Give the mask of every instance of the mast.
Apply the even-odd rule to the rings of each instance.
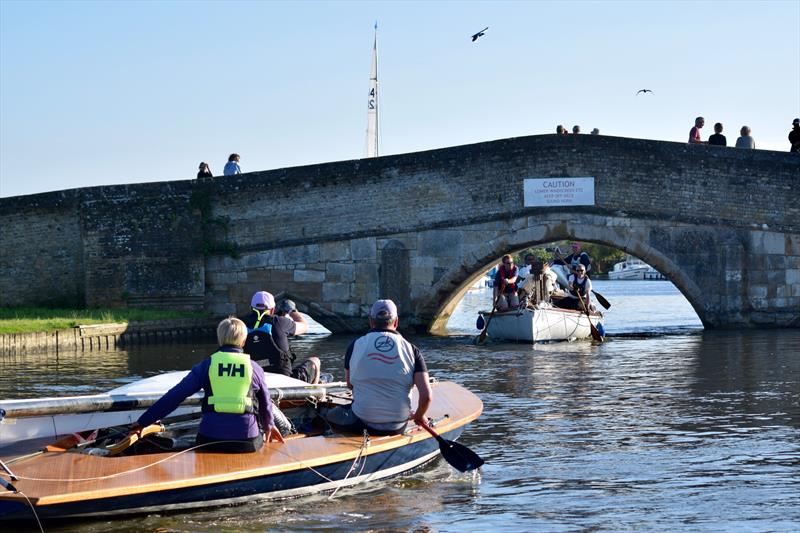
[[[372,55],[371,69],[368,98],[368,120],[366,140],[366,157],[375,157],[379,156],[378,145],[378,91],[377,68],[377,20],[374,27],[374,39]]]

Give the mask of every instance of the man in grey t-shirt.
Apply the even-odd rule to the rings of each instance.
[[[425,362],[418,348],[403,338],[397,330],[399,321],[396,305],[390,300],[377,300],[370,310],[370,331],[350,344],[345,355],[345,379],[353,391],[353,402],[351,406],[337,407],[327,413],[326,418],[331,424],[345,431],[360,432],[365,428],[371,435],[388,435],[402,433],[411,419],[418,423],[425,420],[425,414],[432,401],[432,391]],[[416,411],[411,409],[411,391],[414,386],[419,390],[419,401]]]

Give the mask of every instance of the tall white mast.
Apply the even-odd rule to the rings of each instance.
[[[366,140],[366,157],[375,157],[379,156],[378,145],[378,91],[377,68],[377,20],[374,29],[374,41],[372,55],[371,71],[368,98],[368,120]]]

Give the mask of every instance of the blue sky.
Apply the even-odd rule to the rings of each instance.
[[[0,197],[86,186],[193,178],[200,160],[209,162],[218,176],[229,153],[239,152],[245,172],[363,157],[365,144],[366,102],[374,21],[378,20],[381,154],[388,155],[554,131],[556,124],[579,125],[585,133],[596,127],[608,135],[684,141],[696,115],[706,116],[705,140],[718,120],[732,145],[742,124],[750,125],[758,147],[787,151],[792,119],[800,114],[800,1],[734,2],[48,2],[0,0]],[[485,36],[471,44],[469,35],[489,25]],[[640,88],[651,88],[655,94],[635,96]]]

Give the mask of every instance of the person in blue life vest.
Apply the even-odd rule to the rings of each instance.
[[[418,348],[406,340],[397,330],[399,322],[397,307],[392,300],[380,299],[373,304],[369,317],[370,331],[350,344],[345,353],[345,379],[353,394],[352,405],[335,407],[325,414],[326,420],[334,427],[347,432],[361,433],[365,428],[370,435],[390,435],[403,433],[409,420],[424,421],[433,396],[426,364]],[[415,385],[418,390],[418,407],[412,411],[411,392]]]
[[[266,372],[281,374],[313,384],[318,383],[321,370],[321,363],[318,357],[312,357],[293,367],[296,358],[290,346],[289,337],[305,334],[308,330],[308,324],[304,317],[298,312],[293,301],[284,299],[276,311],[274,295],[266,291],[257,291],[251,299],[251,313],[243,318],[248,334],[244,350],[263,365]]]
[[[574,273],[568,277],[568,287],[566,292],[566,296],[559,301],[554,303],[557,307],[576,310],[584,312],[589,312],[594,311],[594,306],[591,305],[590,299],[592,288],[591,280],[587,277],[586,267],[582,264],[578,264]]]
[[[196,438],[197,445],[202,445],[202,450],[234,453],[255,452],[263,446],[264,440],[285,442],[274,421],[273,406],[266,383],[263,370],[242,350],[247,334],[247,328],[242,321],[233,316],[221,321],[216,329],[219,347],[216,352],[193,367],[185,377],[139,417],[130,434],[141,434],[141,429],[165,417],[177,408],[183,400],[202,389],[205,394],[202,404],[202,418]]]

